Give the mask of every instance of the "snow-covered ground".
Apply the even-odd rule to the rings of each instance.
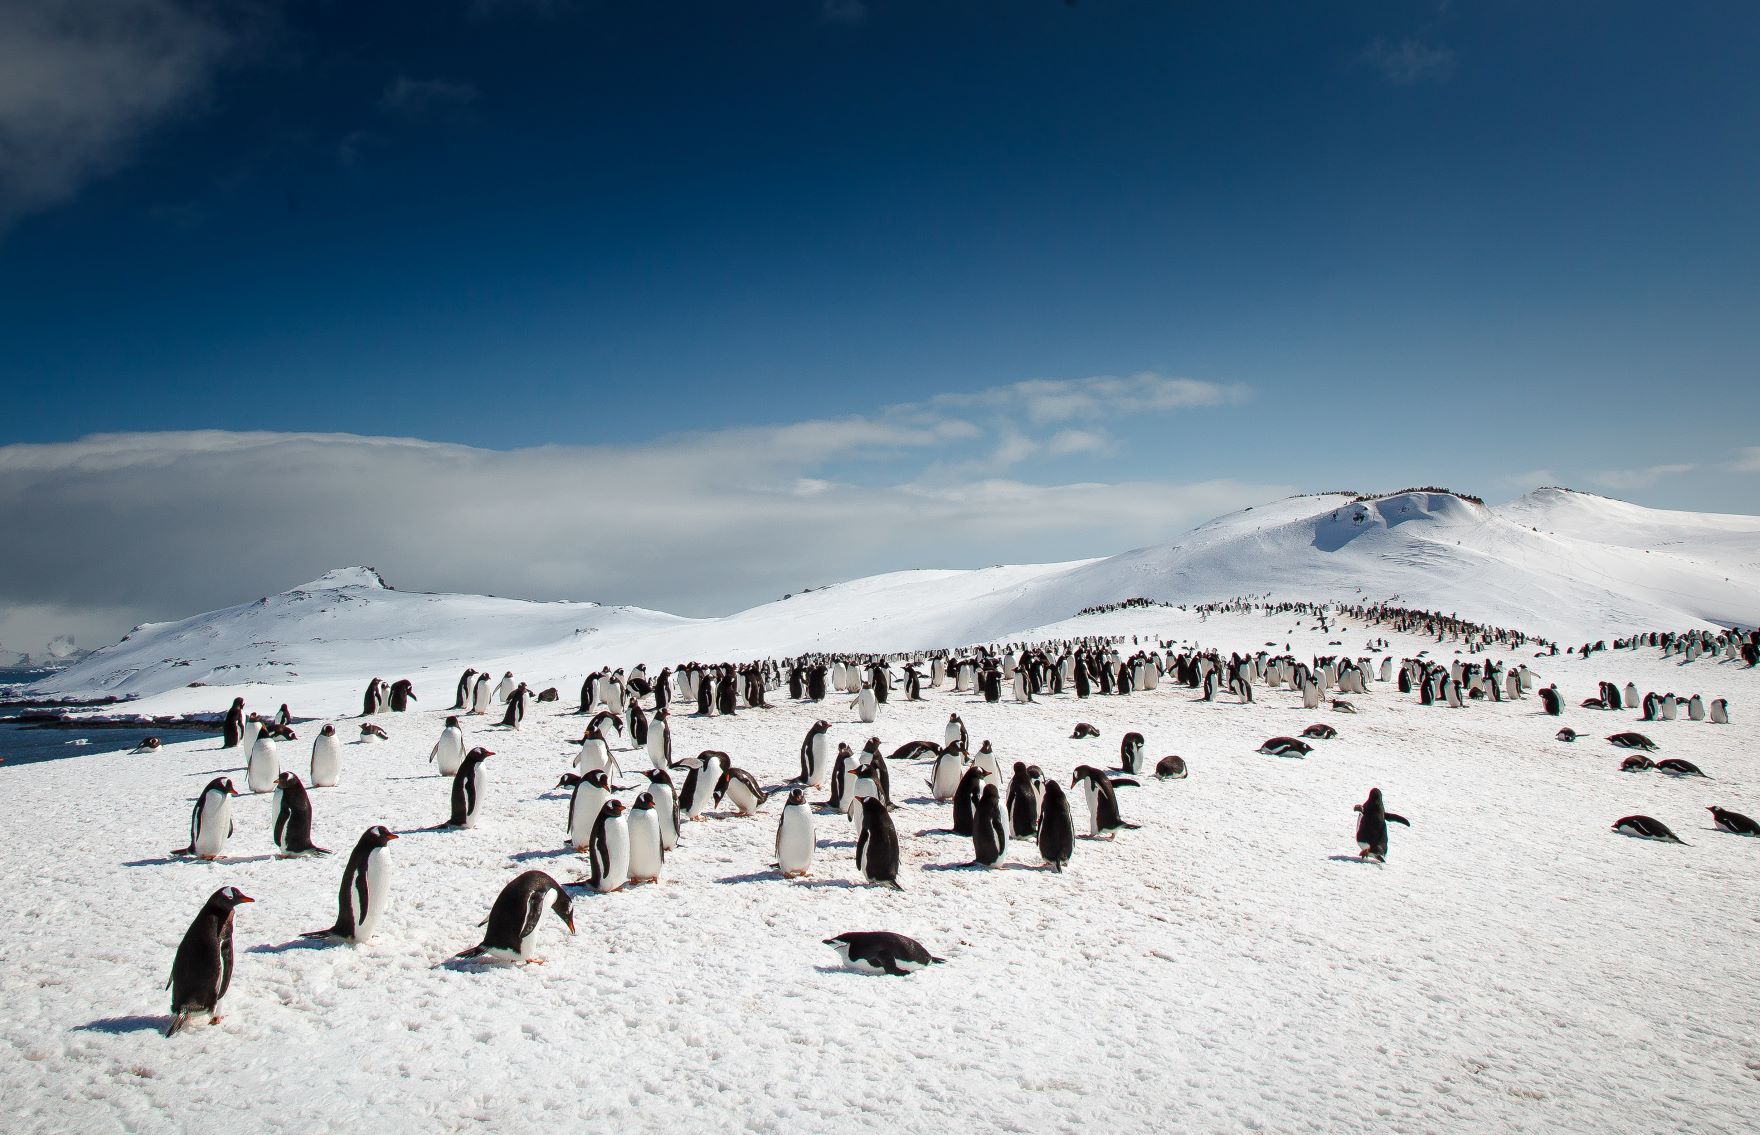
[[[1708,804],[1760,816],[1760,674],[1731,663],[1666,661],[1655,650],[1527,660],[1574,705],[1601,679],[1729,699],[1734,725],[1662,721],[1574,708],[1550,719],[1534,700],[1431,709],[1378,684],[1351,715],[1302,709],[1294,694],[1262,690],[1257,705],[1205,704],[1174,684],[1125,697],[992,705],[941,689],[860,725],[844,700],[674,721],[677,753],[720,748],[770,786],[794,774],[801,735],[821,715],[839,740],[936,738],[954,709],[1004,762],[1033,761],[1066,784],[1075,764],[1114,765],[1122,732],[1143,731],[1151,758],[1183,754],[1191,779],[1119,790],[1124,817],[1143,826],[1109,843],[1081,840],[1066,874],[1041,870],[1035,848],[1015,843],[1002,870],[969,869],[971,842],[946,834],[950,809],[926,802],[924,764],[892,769],[905,862],[902,893],[862,884],[844,820],[821,813],[816,875],[785,882],[769,869],[777,812],[690,824],[659,885],[576,900],[577,937],[547,916],[540,967],[449,969],[506,879],[531,866],[574,880],[585,862],[562,848],[568,797],[551,791],[584,720],[571,714],[588,652],[538,644],[518,676],[564,689],[517,733],[472,722],[470,739],[494,749],[483,826],[463,833],[420,831],[446,817],[448,787],[426,762],[460,665],[492,661],[438,627],[422,678],[422,645],[385,643],[385,655],[310,646],[294,679],[247,689],[251,709],[354,710],[367,677],[418,677],[419,710],[380,718],[390,742],[346,746],[343,786],[312,791],[316,837],[332,859],[272,859],[267,795],[238,799],[234,858],[213,865],[166,859],[185,840],[191,797],[215,774],[241,775],[242,755],[199,740],[145,758],[110,754],[0,769],[0,856],[12,866],[0,1001],[0,1084],[8,1131],[927,1131],[1745,1131],[1760,1117],[1760,972],[1754,967],[1760,842],[1711,830]],[[223,1023],[164,1039],[165,981],[178,940],[208,893],[230,883],[258,899],[238,912],[238,964]],[[1069,620],[1064,631],[1153,634],[1227,649],[1360,654],[1376,628],[1316,632],[1286,616],[1198,615],[1151,607]],[[392,910],[371,944],[317,948],[297,936],[332,922],[343,857],[363,828],[381,821],[402,832]],[[842,972],[821,939],[851,929],[889,929],[915,936],[949,963],[903,980]],[[1623,773],[1605,734],[1636,726],[1716,779]],[[1414,826],[1394,829],[1386,865],[1357,862],[1352,810],[1374,785]],[[1258,755],[1261,741],[1323,719],[1341,732],[1303,761]],[[1628,840],[1608,826],[1633,811],[1662,818],[1688,846]],[[149,702],[223,707],[228,689],[168,690]],[[1390,634],[1393,654],[1452,658],[1454,645]],[[696,656],[745,658],[786,646],[780,638],[738,650],[703,641]],[[282,752],[303,776],[316,721]],[[928,583],[972,607],[952,573]],[[1099,740],[1069,740],[1078,719],[1099,727]],[[610,613],[578,606],[570,632]],[[834,615],[867,619],[857,592]],[[1585,734],[1575,745],[1553,740],[1561,723]]]

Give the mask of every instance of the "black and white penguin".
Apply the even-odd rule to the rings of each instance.
[[[628,849],[628,876],[630,884],[658,883],[664,862],[666,850],[662,837],[662,816],[654,796],[648,792],[642,792],[637,797],[627,819]]]
[[[454,715],[447,717],[443,731],[430,751],[430,761],[436,764],[437,773],[442,776],[454,776],[462,763],[466,752],[464,733],[458,717]]]
[[[361,716],[371,716],[381,711],[384,707],[387,695],[385,683],[382,678],[375,677],[369,683],[363,695],[363,703]]]
[[[854,753],[847,743],[839,742],[829,781],[828,796],[824,806],[836,811],[846,811],[846,795],[853,780],[856,761]]]
[[[568,829],[570,843],[578,853],[588,854],[601,810],[611,798],[611,791],[605,771],[594,769],[581,776],[573,786],[570,802]]]
[[[653,769],[643,773],[649,783],[648,793],[654,797],[663,850],[669,853],[676,848],[679,841],[679,814],[676,791],[670,776],[665,770]]]
[[[470,714],[475,715],[486,715],[491,708],[493,696],[492,677],[487,671],[478,673],[472,692]]]
[[[1678,758],[1668,758],[1657,762],[1654,768],[1664,773],[1677,776],[1696,776],[1708,778],[1699,767],[1691,762]]]
[[[389,740],[387,732],[380,726],[370,723],[364,723],[359,728],[358,743],[372,743]]]
[[[382,825],[376,825],[363,832],[347,861],[339,889],[337,920],[329,929],[303,933],[302,937],[313,939],[327,938],[357,944],[367,941],[374,933],[388,905],[392,869],[388,845],[399,836]]]
[[[326,723],[314,739],[310,763],[311,787],[334,787],[340,783],[341,748],[334,725]]]
[[[858,867],[870,882],[887,884],[896,890],[903,890],[897,880],[900,852],[896,830],[890,815],[882,803],[873,797],[862,800],[863,815],[861,829],[857,844],[856,855]]]
[[[807,804],[807,795],[804,789],[798,788],[788,794],[788,802],[782,806],[782,818],[776,822],[776,866],[784,879],[796,879],[813,872],[813,808]]]
[[[944,745],[949,745],[957,742],[964,749],[969,751],[970,745],[968,732],[961,716],[957,712],[950,715],[944,731]]]
[[[1155,771],[1156,776],[1161,779],[1185,779],[1188,775],[1188,767],[1183,758],[1177,755],[1169,755],[1158,761]]]
[[[938,803],[943,803],[954,798],[960,786],[967,762],[964,747],[956,743],[949,743],[938,752],[928,783],[932,798]]]
[[[410,702],[419,700],[414,690],[412,681],[408,679],[401,679],[391,685],[389,691],[389,708],[394,712],[407,712]]]
[[[846,967],[866,973],[905,976],[924,969],[933,964],[943,964],[946,960],[932,955],[919,943],[903,935],[884,931],[848,932],[822,941],[833,947],[842,958]]]
[[[746,816],[755,814],[767,800],[767,795],[755,777],[748,771],[738,768],[728,768],[723,773],[715,793],[715,800],[725,799],[733,805],[739,815]]]
[[[613,797],[601,809],[591,840],[589,851],[590,874],[588,883],[599,893],[611,893],[622,889],[629,882],[630,840],[628,822],[623,803]]]
[[[1712,806],[1707,809],[1712,813],[1716,827],[1730,833],[1745,836],[1760,836],[1760,824],[1748,816],[1716,806]]]
[[[986,784],[977,806],[973,821],[973,836],[975,861],[985,866],[992,866],[1000,860],[1006,851],[1009,835],[1008,824],[1003,815],[1000,792],[994,783]],[[1023,672],[1017,670],[1017,679]]]
[[[1133,776],[1140,774],[1142,769],[1145,740],[1141,733],[1132,731],[1125,734],[1121,740],[1119,767],[1120,772]]]
[[[273,838],[281,858],[330,854],[329,850],[316,846],[311,839],[312,811],[306,789],[297,774],[291,771],[284,771],[279,774],[273,796],[272,809],[274,816]]]
[[[229,778],[220,777],[211,781],[198,796],[192,810],[190,825],[190,842],[187,847],[169,852],[176,856],[191,856],[210,861],[220,859],[234,828],[231,812],[231,798],[238,794]]]
[[[1046,781],[1041,802],[1037,839],[1040,855],[1044,862],[1060,874],[1073,855],[1075,836],[1069,801],[1060,784],[1055,781]]]
[[[1575,730],[1568,726],[1560,729],[1555,735],[1557,740],[1568,743],[1573,742],[1577,739],[1578,735]]]
[[[229,988],[232,977],[234,952],[233,940],[235,908],[255,900],[234,887],[228,886],[215,891],[208,899],[180,942],[166,986],[171,989],[171,1018],[166,1033],[168,1037],[175,1034],[197,1015],[209,1015],[211,1025],[221,1022],[217,1007]]]
[[[686,762],[690,768],[680,794],[680,809],[687,819],[693,821],[703,820],[705,812],[715,805],[717,799],[716,792],[730,763],[727,754],[714,750],[704,750],[693,762]]]
[[[537,960],[534,956],[536,935],[546,903],[564,923],[571,934],[575,933],[571,898],[563,887],[544,871],[530,870],[518,875],[505,886],[496,899],[485,922],[486,930],[481,944],[456,954],[457,959],[468,960],[480,958],[509,963],[525,963]]]
[[[828,735],[829,723],[822,719],[813,723],[802,740],[800,751],[800,773],[796,780],[811,787],[821,787],[829,770],[832,754]]]
[[[1623,760],[1620,767],[1621,771],[1626,772],[1644,771],[1654,769],[1655,765],[1648,757],[1640,754],[1627,757]]]
[[[1328,740],[1336,738],[1338,730],[1324,723],[1315,723],[1304,728],[1301,735],[1305,738]]]
[[[486,784],[482,770],[482,762],[495,753],[480,746],[474,748],[467,754],[453,778],[451,790],[451,816],[442,827],[456,829],[475,828]]]
[[[977,805],[980,799],[985,780],[992,776],[987,768],[974,764],[965,770],[954,796],[952,830],[957,835],[970,837],[973,833],[973,828]]]
[[[1643,734],[1635,732],[1622,732],[1608,736],[1607,740],[1616,747],[1624,749],[1638,749],[1649,752],[1657,751],[1658,746]]]
[[[1259,753],[1283,757],[1304,757],[1312,751],[1312,747],[1299,740],[1285,736],[1279,736],[1268,739],[1259,749]]]
[[[455,704],[449,708],[453,710],[469,710],[476,677],[478,672],[473,668],[467,668],[463,673],[457,685],[455,695]]]
[[[1114,784],[1134,786],[1134,782],[1126,780],[1112,781],[1102,770],[1085,765],[1077,768],[1070,783],[1072,788],[1078,783],[1083,784],[1087,801],[1090,824],[1090,838],[1099,838],[1102,834],[1111,840],[1119,830],[1137,830],[1140,825],[1125,822],[1120,818]]]
[[[1646,815],[1633,815],[1621,818],[1612,825],[1612,830],[1633,837],[1669,842],[1685,843],[1660,821]]]
[[[1070,739],[1077,739],[1096,738],[1100,736],[1099,730],[1094,726],[1086,722],[1078,722],[1075,726]]]
[[[143,739],[134,749],[130,751],[130,755],[141,754],[152,754],[158,752],[161,747],[161,740],[155,736],[150,736]]]
[[[1016,761],[1008,788],[1007,804],[1010,832],[1016,838],[1031,838],[1037,834],[1039,818],[1040,787],[1036,786],[1025,762]]]
[[[505,702],[517,686],[514,676],[512,671],[506,671],[501,680],[496,686],[493,693],[494,699],[499,702]]]
[[[520,682],[506,697],[506,708],[501,725],[505,727],[516,729],[520,728],[526,713],[526,705],[530,695],[530,690],[526,683]]]
[[[247,786],[250,792],[259,794],[273,791],[281,771],[277,743],[273,737],[267,734],[260,734],[253,743],[247,758],[246,773]]]
[[[1360,858],[1384,863],[1388,850],[1387,823],[1397,823],[1410,827],[1409,821],[1400,815],[1386,812],[1381,791],[1377,788],[1372,788],[1366,801],[1353,807],[1360,815],[1356,831]]]
[[[1545,714],[1552,716],[1560,716],[1563,708],[1562,701],[1555,684],[1538,690],[1538,695],[1541,700]]]
[[[243,697],[236,697],[226,714],[223,725],[223,748],[234,748],[240,746],[244,730],[245,716],[245,702]]]

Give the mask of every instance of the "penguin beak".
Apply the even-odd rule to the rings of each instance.
[[[387,838],[391,840],[395,840],[400,838],[398,834],[394,832],[387,832]]]
[[[254,903],[255,900],[251,897],[240,892],[238,896],[238,903]]]

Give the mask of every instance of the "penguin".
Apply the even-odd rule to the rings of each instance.
[[[501,681],[496,686],[493,692],[493,699],[498,702],[506,702],[517,686],[512,671],[506,671]]]
[[[1633,815],[1621,818],[1612,825],[1612,830],[1632,837],[1684,844],[1684,842],[1663,823],[1651,817],[1643,815]]]
[[[660,771],[666,771],[672,767],[672,742],[669,722],[670,714],[666,709],[662,708],[656,711],[648,726],[645,744],[645,749],[654,768]]]
[[[262,731],[262,722],[254,713],[245,717],[241,727],[242,730],[238,747],[244,748],[248,752],[253,746],[255,741]]]
[[[526,703],[531,691],[525,682],[521,682],[509,693],[506,699],[507,708],[500,725],[515,729],[520,728],[526,713]]]
[[[1716,827],[1724,831],[1743,836],[1760,836],[1760,825],[1754,820],[1742,814],[1727,810],[1717,806],[1712,806],[1707,809],[1712,813]]]
[[[1616,747],[1627,749],[1639,749],[1649,752],[1657,751],[1658,746],[1644,735],[1636,732],[1621,732],[1609,736],[1607,740]]]
[[[575,783],[571,796],[568,822],[569,842],[576,851],[584,854],[589,853],[593,835],[596,830],[600,813],[612,795],[605,771],[596,769],[588,772]]]
[[[239,748],[242,738],[245,718],[244,701],[243,697],[236,697],[225,715],[223,726],[223,748]]]
[[[443,731],[430,751],[430,761],[436,764],[437,773],[442,776],[451,776],[455,775],[464,758],[466,751],[464,734],[458,716],[447,716]]]
[[[624,714],[625,729],[632,747],[645,748],[648,734],[648,719],[637,698],[632,695],[626,703]]]
[[[548,687],[536,695],[537,702],[542,703],[552,703],[560,700],[560,695],[559,690],[555,687]]]
[[[410,702],[419,700],[414,690],[412,681],[408,679],[401,679],[391,685],[389,693],[389,708],[394,712],[404,712],[408,710]]]
[[[274,814],[273,838],[281,858],[314,855],[329,855],[330,851],[314,844],[311,837],[311,805],[304,785],[293,771],[284,771],[279,774],[273,796],[272,810]]]
[[[256,901],[235,887],[227,886],[217,890],[209,897],[180,942],[166,986],[171,989],[171,1018],[166,1031],[166,1037],[174,1035],[196,1015],[207,1014],[212,1025],[220,1022],[219,1003],[228,991],[232,977],[234,952],[233,942],[235,909],[239,905]]]
[[[492,678],[487,672],[480,672],[473,687],[470,713],[474,715],[486,715],[491,707],[493,695],[491,686]]]
[[[628,855],[629,884],[658,883],[664,862],[666,848],[662,838],[662,820],[656,800],[650,792],[641,792],[637,797],[627,819]]]
[[[726,756],[713,750],[706,750],[692,763],[681,792],[680,807],[687,819],[693,821],[702,820],[704,812],[714,805],[716,788],[720,783],[724,769],[718,765],[717,759]]]
[[[334,787],[339,783],[341,752],[334,725],[326,723],[314,739],[310,763],[311,787]]]
[[[359,743],[367,743],[389,740],[387,732],[381,727],[374,724],[369,723],[360,725],[359,734]]]
[[[629,882],[630,842],[628,820],[623,803],[614,798],[607,801],[601,810],[593,832],[589,848],[590,886],[599,893],[611,893],[622,889]]]
[[[1258,752],[1270,755],[1303,757],[1312,751],[1312,747],[1301,741],[1285,736],[1278,736],[1269,739],[1259,748]]]
[[[1010,830],[1014,838],[1030,838],[1037,834],[1039,819],[1039,793],[1024,762],[1016,761],[1008,790],[1007,804]]]
[[[363,703],[361,716],[371,716],[379,712],[383,708],[386,696],[385,685],[382,679],[375,677],[369,683],[363,695]]]
[[[967,768],[961,779],[954,798],[952,831],[957,835],[970,837],[973,833],[973,826],[977,805],[981,797],[984,780],[991,776],[989,770],[975,764]]]
[[[798,878],[810,874],[815,844],[814,821],[804,790],[798,788],[791,791],[787,802],[783,807],[777,830],[775,845],[778,867],[784,878]]]
[[[1705,773],[1694,764],[1683,759],[1675,758],[1669,758],[1656,762],[1655,766],[1657,770],[1667,774],[1679,776],[1693,776],[1706,777]]]
[[[497,897],[485,922],[486,930],[481,943],[454,956],[459,960],[486,958],[493,961],[522,964],[539,960],[534,956],[535,938],[547,900],[553,892],[555,896],[549,905],[571,934],[575,933],[571,899],[566,890],[544,871],[530,870],[518,875],[506,885]]]
[[[822,941],[824,945],[832,946],[839,954],[847,968],[867,973],[906,976],[935,964],[944,964],[945,959],[931,955],[920,943],[903,935],[884,931],[848,932]]]
[[[275,741],[266,734],[257,737],[251,748],[246,767],[247,788],[253,793],[265,793],[274,790],[280,771],[280,764]]]
[[[469,751],[453,779],[451,794],[451,816],[442,827],[454,829],[475,828],[485,786],[481,765],[484,760],[495,753],[479,746]]]
[[[752,774],[740,768],[730,768],[723,772],[715,793],[716,800],[724,798],[730,802],[741,816],[754,815],[767,800],[767,795]]]
[[[821,787],[829,768],[831,752],[828,733],[829,723],[823,720],[817,720],[811,726],[802,740],[800,751],[800,772],[797,782],[805,783],[810,788]]]
[[[130,751],[130,755],[141,754],[152,754],[158,752],[161,747],[161,740],[155,736],[150,736],[143,739],[134,749]]]
[[[928,785],[933,799],[938,803],[943,803],[954,798],[959,788],[966,763],[963,747],[951,742],[938,753]]]
[[[449,708],[453,710],[469,710],[474,684],[477,672],[474,668],[467,668],[460,678],[456,688],[454,705]]]
[[[677,803],[677,794],[670,776],[665,770],[654,769],[644,773],[649,782],[648,792],[655,800],[663,851],[670,853],[679,843],[679,815]]]
[[[1354,810],[1360,814],[1356,832],[1360,858],[1380,863],[1385,861],[1388,850],[1387,823],[1397,823],[1410,827],[1409,821],[1400,815],[1386,812],[1381,791],[1377,788],[1372,788],[1365,802],[1354,806]]]
[[[1145,742],[1142,734],[1138,732],[1127,732],[1121,740],[1119,771],[1129,775],[1138,775],[1142,770],[1143,755]]]
[[[1337,730],[1329,725],[1322,723],[1314,723],[1303,729],[1301,736],[1305,738],[1310,738],[1328,740],[1336,738]]]
[[[859,720],[864,723],[873,723],[877,718],[879,704],[878,697],[873,687],[865,686],[856,696],[852,703],[857,708]]]
[[[1545,714],[1552,716],[1560,716],[1562,711],[1562,701],[1555,684],[1538,690]]]
[[[612,755],[610,745],[599,728],[599,717],[595,718],[579,742],[580,747],[572,763],[582,774],[595,769],[605,771],[608,775],[621,777],[622,771]]]
[[[1076,769],[1069,786],[1073,788],[1078,782],[1083,784],[1087,800],[1090,823],[1090,838],[1098,838],[1103,834],[1110,839],[1116,838],[1116,832],[1123,830],[1137,830],[1141,825],[1123,822],[1119,814],[1114,786],[1115,782],[1109,779],[1103,771],[1084,764]],[[1134,782],[1121,780],[1116,783],[1134,786]]]
[[[1717,698],[1709,703],[1707,711],[1709,721],[1714,724],[1729,724],[1727,699]]]
[[[1621,764],[1621,771],[1630,772],[1650,770],[1657,766],[1647,757],[1642,755],[1633,755],[1624,759]]]
[[[169,852],[175,856],[192,856],[208,861],[218,860],[223,855],[226,844],[234,831],[231,809],[231,798],[238,794],[230,778],[220,777],[207,784],[197,798],[191,813],[190,830],[190,842],[187,847]]]
[[[1061,785],[1055,781],[1046,781],[1041,802],[1037,838],[1038,847],[1042,860],[1060,874],[1072,857],[1075,835],[1069,803]]]
[[[388,845],[399,836],[382,825],[376,825],[364,831],[349,856],[339,887],[337,920],[330,928],[301,934],[306,939],[333,939],[357,945],[366,941],[374,934],[388,904],[392,869]]]
[[[1100,732],[1096,727],[1086,722],[1078,722],[1075,726],[1069,739],[1075,740],[1100,737]]]
[[[1568,743],[1573,742],[1577,739],[1578,735],[1575,730],[1568,726],[1560,729],[1555,736],[1557,740]]]
[[[1000,765],[990,741],[986,739],[980,746],[978,751],[972,756],[972,765],[981,768],[999,785],[1002,777]]]
[[[1188,775],[1188,766],[1182,757],[1175,755],[1170,755],[1162,758],[1157,764],[1155,771],[1156,776],[1161,779],[1185,779]]]
[[[965,724],[957,712],[951,714],[944,731],[944,745],[951,745],[957,742],[962,749],[969,750],[969,737]]]
[[[897,891],[903,889],[897,880],[900,852],[896,830],[890,815],[877,799],[869,798],[862,801],[864,814],[856,851],[857,864],[870,882],[887,884]]]
[[[996,785],[992,783],[985,786],[978,803],[973,823],[973,837],[976,862],[986,866],[994,866],[1006,852],[1009,834],[1008,825],[1003,816],[1000,794]],[[1017,670],[1017,679],[1024,672]]]
[[[855,763],[853,752],[847,743],[839,742],[836,755],[830,777],[828,796],[824,806],[837,811],[844,811],[846,791]]]

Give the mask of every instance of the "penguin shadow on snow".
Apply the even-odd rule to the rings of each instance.
[[[715,880],[716,884],[738,884],[768,882],[795,882],[782,875],[781,870],[774,868],[742,874],[723,877]]]
[[[341,940],[320,938],[314,939],[300,937],[289,941],[277,944],[259,944],[248,948],[243,952],[251,954],[277,955],[300,950],[326,950],[345,945]]]
[[[1377,866],[1386,866],[1383,862],[1361,856],[1341,853],[1328,856],[1328,862],[1334,862],[1360,864],[1369,864]]]
[[[204,860],[194,856],[166,856],[122,862],[121,866],[130,868],[157,866],[169,864],[191,864],[230,867],[279,859],[278,855],[270,853],[245,856],[226,856],[216,860]]]
[[[170,1023],[170,1018],[166,1016],[129,1015],[101,1018],[73,1027],[72,1032],[92,1032],[110,1035],[122,1035],[141,1032],[163,1033]]]
[[[554,858],[577,853],[570,845],[564,845],[555,849],[545,850],[531,850],[510,854],[509,859],[518,864],[532,860]]]

